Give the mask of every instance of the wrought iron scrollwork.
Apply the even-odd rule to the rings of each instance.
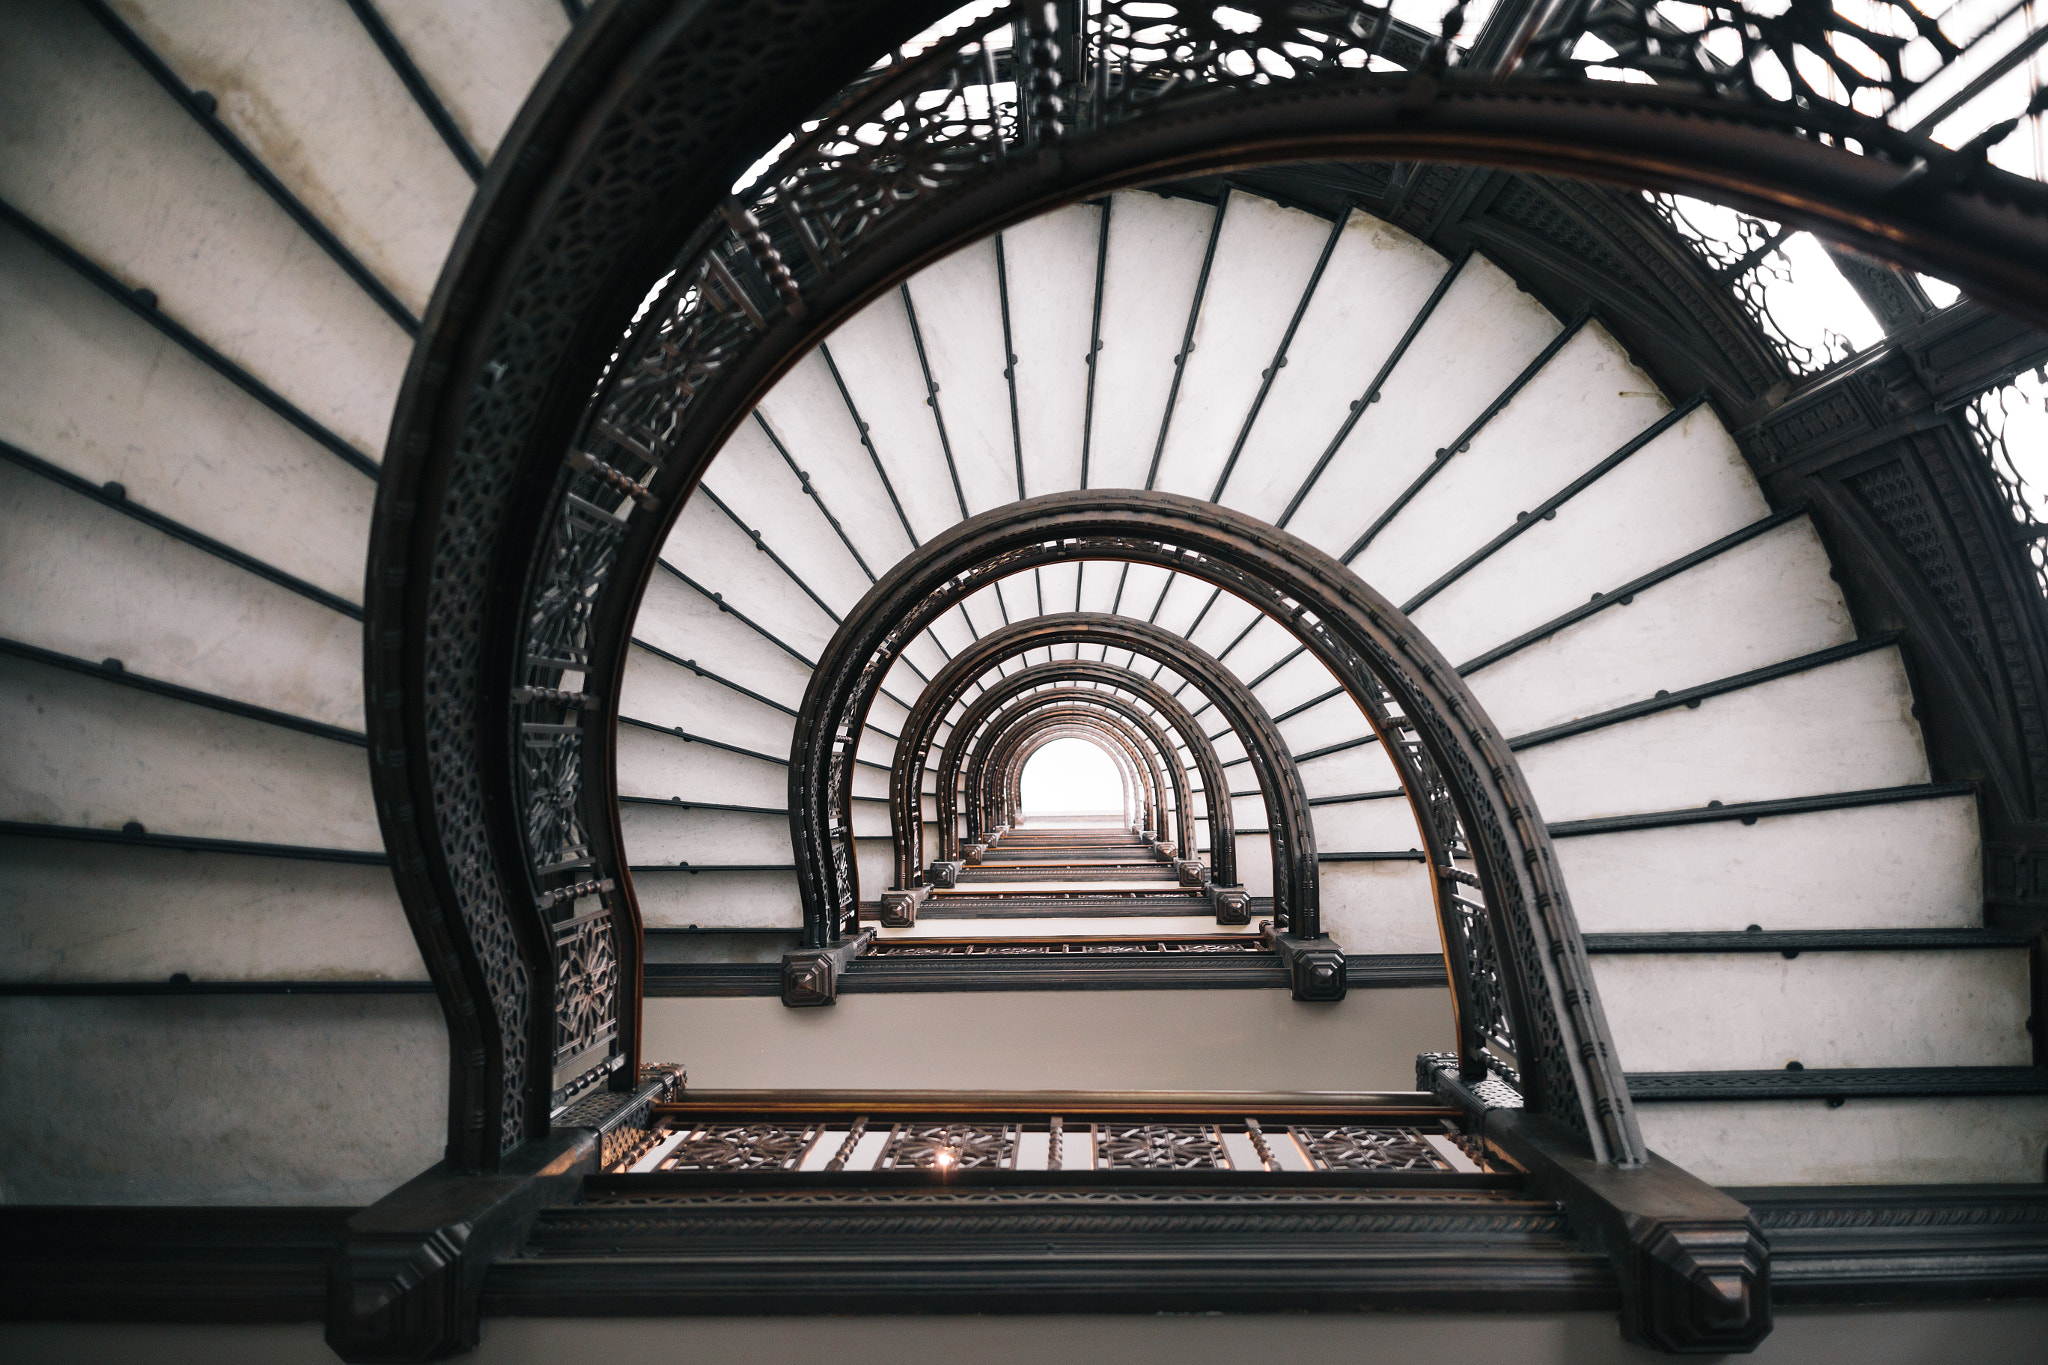
[[[2039,590],[2048,596],[2048,487],[2038,474],[2030,478],[2025,466],[2031,466],[2048,439],[2048,367],[2041,367],[1981,395],[1964,410],[1970,430],[1990,460],[1993,473],[2015,516]]]
[[[961,1169],[999,1169],[1014,1166],[1020,1129],[1015,1124],[987,1125],[948,1123],[935,1125],[899,1124],[893,1129],[876,1164],[876,1170],[919,1169],[943,1171]]]
[[[1451,1169],[1451,1164],[1413,1129],[1372,1127],[1356,1125],[1318,1126],[1295,1125],[1288,1131],[1319,1168],[1339,1170],[1409,1170],[1442,1171]]]
[[[545,974],[523,919],[560,917],[565,886],[596,882],[623,930],[633,913],[589,781],[602,731],[583,702],[605,696],[618,639],[588,639],[594,607],[633,594],[649,529],[674,513],[726,424],[778,360],[885,278],[1001,219],[1163,168],[1240,164],[1326,146],[1334,154],[1464,157],[1631,178],[1653,164],[1661,184],[1765,203],[2040,314],[2048,307],[2042,247],[2048,190],[1985,164],[2003,120],[1966,148],[1944,149],[1920,135],[1932,84],[1972,55],[1911,4],[1671,7],[1638,0],[1499,8],[1518,23],[1464,51],[1361,0],[1235,0],[1230,5],[1121,0],[1059,8],[1082,23],[1063,30],[1023,5],[973,19],[906,58],[871,62],[932,18],[934,9],[781,0],[742,19],[718,5],[668,28],[624,5],[551,83],[509,173],[489,190],[400,408],[377,515],[370,615],[374,768],[407,904],[436,980],[473,1027],[456,1024],[462,1095],[450,1142],[481,1160],[533,1131],[535,1005]],[[759,90],[788,87],[773,160],[679,226],[665,284],[628,325],[617,289],[643,269],[649,223],[692,184],[729,184],[730,139],[763,130]],[[581,726],[586,757],[521,755],[526,726]],[[610,360],[566,361],[606,319],[627,333]],[[851,883],[844,827],[811,836]],[[1465,824],[1482,863],[1514,842]],[[508,572],[518,593],[506,627],[493,604]],[[1501,951],[1550,958],[1549,932]],[[590,393],[580,426],[556,419]],[[526,844],[509,869],[495,851]]]
[[[1093,1134],[1097,1169],[1112,1170],[1172,1170],[1229,1169],[1230,1162],[1219,1131],[1214,1125],[1183,1125],[1147,1124],[1143,1125],[1094,1125]]]

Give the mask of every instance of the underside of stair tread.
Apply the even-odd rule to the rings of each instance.
[[[1191,573],[1107,558],[1044,564],[963,597],[906,643],[844,751],[857,923],[903,954],[857,960],[834,1010],[770,1012],[805,925],[797,749],[835,636],[897,567],[975,516],[1046,494],[1144,488],[1206,501],[1301,538],[1398,609],[1511,749],[1553,852],[1649,1146],[1715,1183],[2035,1181],[2045,1125],[2039,940],[1985,931],[1996,779],[1945,761],[1930,685],[2016,690],[2012,640],[1964,640],[1950,657],[1882,611],[1828,527],[1886,515],[1866,488],[1840,509],[1788,498],[1737,411],[1659,382],[1619,309],[1557,309],[1505,237],[1453,239],[1349,202],[1335,215],[1244,181],[1119,190],[1037,214],[925,264],[836,323],[764,389],[679,508],[639,602],[621,675],[586,682],[611,717],[618,871],[649,934],[649,1032],[683,1060],[829,1054],[855,1078],[903,1065],[908,1038],[1017,1066],[1066,1037],[1061,1065],[1141,1068],[1204,1047],[1265,1047],[1347,1086],[1391,1038],[1454,1046],[1437,888],[1479,864],[1430,865],[1427,812],[1402,790],[1403,718],[1380,724],[1291,626]],[[380,696],[365,693],[365,557],[393,415],[422,336],[479,185],[528,171],[494,160],[574,25],[558,0],[390,0],[316,7],[73,0],[10,7],[0,30],[0,654],[5,1068],[26,1078],[10,1143],[50,1166],[7,1182],[6,1200],[365,1204],[436,1159],[448,1093],[449,1034],[425,984],[456,979],[400,903],[388,835],[411,815],[372,797]],[[1310,1005],[1261,929],[1288,877],[1283,798],[1215,688],[1129,646],[1040,644],[979,673],[935,719],[917,791],[918,884],[901,888],[891,770],[936,676],[995,631],[1073,611],[1155,626],[1208,655],[1257,702],[1298,769],[1322,928],[1356,973],[1346,1000]],[[1201,731],[1184,735],[1133,687],[1115,695],[1165,736],[1117,749],[1116,814],[1063,825],[1005,788],[1018,823],[988,830],[944,756],[979,752],[965,718],[1018,667],[1097,662],[1164,690]],[[619,1305],[770,1303],[832,1254],[741,1283],[738,1215],[694,1211],[714,1249],[679,1258],[670,1289],[620,1291]],[[1212,950],[1223,967],[930,966],[909,951],[943,941],[1013,949],[1035,937],[1080,948],[1143,938]],[[1538,1206],[1500,1197],[1555,1302],[1609,1303],[1613,1275]],[[573,1208],[544,1215],[533,1261],[496,1272],[491,1293],[572,1293],[553,1263],[637,1255],[575,1244]],[[82,1124],[84,1071],[154,1077],[125,1132]],[[1326,1272],[1398,1277],[1398,1241],[1362,1232]],[[1890,574],[1964,575],[1889,521]],[[888,926],[887,892],[922,889],[913,926]],[[1248,923],[1218,922],[1221,892],[1250,897]],[[1021,1242],[991,1264],[1028,1279]]]

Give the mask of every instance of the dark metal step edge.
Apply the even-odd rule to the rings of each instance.
[[[1629,1073],[1627,1077],[1631,1097],[1638,1102],[1915,1098],[2048,1095],[2048,1068],[2011,1066],[2005,1067],[1958,1067],[1708,1071]]]
[[[839,986],[844,993],[1058,990],[1209,989],[1287,989],[1290,983],[1284,968],[1270,953],[1219,956],[1156,952],[1144,955],[937,958],[884,960],[855,959]],[[780,995],[780,962],[757,963],[649,963],[645,969],[645,996],[652,998]],[[1347,955],[1345,972],[1350,989],[1442,987],[1448,983],[1441,957],[1434,954]]]

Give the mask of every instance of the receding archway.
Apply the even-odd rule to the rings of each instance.
[[[1053,679],[1123,692],[1158,716],[1162,743],[1166,733],[1179,734],[1190,753],[1205,793],[1221,794],[1226,790],[1222,770],[1213,742],[1167,689],[1131,671],[1106,664],[1075,660],[1032,665],[987,690],[959,719],[942,752],[937,788],[941,859],[958,858],[959,778],[970,747],[989,716],[1016,696]],[[1235,886],[1234,837],[1228,800],[1219,796],[1205,798],[1213,858],[1230,858],[1230,864],[1217,869],[1217,881]],[[1192,790],[1178,764],[1166,764],[1174,789],[1177,843],[1184,854],[1196,847]],[[982,831],[983,806],[970,800],[965,811],[970,836]]]
[[[1265,803],[1273,851],[1275,924],[1303,940],[1321,940],[1314,830],[1300,776],[1274,723],[1251,691],[1216,659],[1169,631],[1127,617],[1079,612],[1043,615],[991,633],[960,654],[934,678],[910,717],[892,774],[892,816],[901,802],[902,817],[896,837],[913,845],[921,840],[921,773],[932,738],[954,695],[998,661],[1038,647],[1089,642],[1127,650],[1175,668],[1205,695],[1243,742]],[[850,772],[841,767],[838,784],[828,796],[812,784],[798,785],[815,738],[799,725],[791,762],[791,820],[797,842],[799,883],[805,887],[806,928],[823,942],[834,930],[832,906],[858,894],[849,865],[843,878],[835,867],[827,894],[837,900],[812,899],[812,883],[807,883],[803,830],[822,816],[821,805],[835,800],[842,811],[850,800]],[[864,614],[855,612],[816,672],[804,709],[808,715],[849,630]],[[873,692],[847,713],[856,734]],[[899,862],[914,879],[922,856],[899,853]],[[908,609],[914,614],[932,608],[928,602]]]
[[[1397,607],[1324,552],[1280,530],[1209,502],[1154,491],[1088,490],[1019,502],[962,522],[892,569],[848,614],[813,674],[800,716],[789,769],[792,833],[810,947],[826,949],[854,920],[851,850],[836,836],[850,803],[852,747],[888,669],[905,644],[947,608],[993,582],[1035,566],[1085,558],[1162,565],[1232,592],[1284,626],[1332,673],[1367,717],[1418,809],[1455,816],[1475,867],[1461,870],[1434,819],[1421,823],[1447,947],[1446,962],[1458,1005],[1461,1063],[1484,1075],[1490,1053],[1510,1057],[1533,1106],[1586,1133],[1601,1160],[1640,1161],[1643,1146],[1555,855],[1513,753],[1455,671]],[[1275,865],[1276,912],[1285,882]]]
[[[1129,816],[1130,802],[1120,771],[1103,746],[1085,737],[1063,737],[1037,749],[1020,769],[1019,819],[1056,824],[1064,817],[1079,817],[1079,823],[1100,824],[1106,819]]]

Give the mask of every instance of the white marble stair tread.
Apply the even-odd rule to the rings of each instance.
[[[153,290],[159,307],[372,459],[380,453],[411,344],[407,333],[78,5],[11,5],[0,23],[0,81],[11,154],[0,162],[0,196],[132,287]]]
[[[1060,917],[1051,906],[1045,917],[988,919],[954,918],[924,920],[905,928],[876,927],[878,939],[968,937],[979,939],[1039,938],[1080,939],[1126,939],[1136,937],[1167,937],[1256,936],[1257,926],[1225,926],[1217,924],[1213,914],[1185,915],[1162,914],[1103,917]]]

